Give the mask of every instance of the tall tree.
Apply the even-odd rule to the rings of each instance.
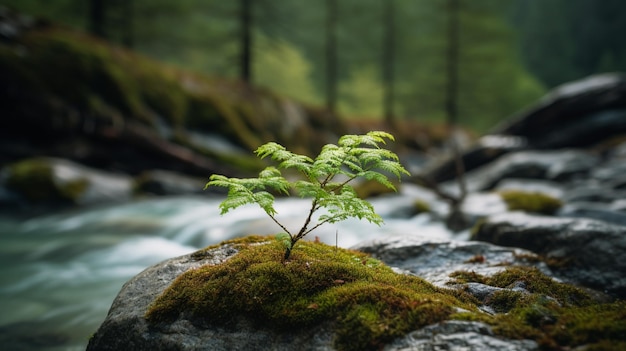
[[[393,126],[395,122],[394,119],[394,102],[395,98],[394,81],[395,55],[395,5],[394,0],[388,0],[384,2],[384,31],[382,47],[383,47],[382,64],[382,71],[384,88],[383,107],[384,119],[389,126]]]
[[[460,9],[459,0],[447,0],[447,14],[446,37],[447,47],[445,57],[446,66],[445,75],[446,79],[445,100],[445,105],[446,119],[449,126],[456,126],[458,117],[458,99],[459,79],[458,74],[460,42],[459,37],[459,15]]]
[[[134,13],[133,8],[134,4],[134,0],[90,0],[89,3],[88,29],[92,35],[114,42],[120,43],[127,47],[132,47],[133,43],[133,25]]]
[[[240,53],[240,79],[249,85],[252,81],[252,14],[252,0],[240,0],[240,15],[239,19],[240,23],[240,46],[241,44]]]
[[[626,71],[626,42],[622,33],[626,32],[626,2],[621,0],[606,0],[602,1],[584,0],[553,0],[547,1],[515,0],[513,20],[519,32],[522,59],[529,69],[543,81],[547,86],[551,87],[592,74],[605,71]]]
[[[134,28],[134,0],[125,0],[122,4],[122,23],[123,31],[121,41],[123,45],[129,48],[132,48],[134,43],[133,26]]]
[[[459,195],[455,200],[450,203],[451,210],[447,220],[448,226],[454,230],[465,228],[466,222],[461,211],[461,206],[467,194],[465,178],[465,169],[458,141],[458,105],[460,46],[460,13],[461,9],[460,4],[460,0],[447,0],[447,15],[446,36],[447,40],[446,61],[446,83],[445,104],[446,118],[448,126],[450,147],[455,161],[456,175],[459,187]]]
[[[89,5],[89,30],[92,35],[102,38],[106,38],[106,20],[106,0],[90,0]]]
[[[326,3],[327,10],[326,29],[326,108],[333,118],[336,118],[337,92],[337,73],[338,56],[337,49],[337,0],[327,0]]]

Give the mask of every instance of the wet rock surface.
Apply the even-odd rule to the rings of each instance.
[[[539,260],[538,256],[527,250],[516,248],[499,246],[479,241],[433,240],[416,236],[396,235],[363,242],[352,248],[368,253],[402,272],[416,275],[438,286],[445,287],[454,279],[450,278],[451,273],[463,270],[485,275],[491,275],[512,265],[533,266],[549,271],[546,265]]]
[[[591,147],[610,139],[626,134],[626,75],[619,73],[609,73],[589,77],[562,85],[554,89],[532,107],[504,121],[462,154],[466,170],[470,171],[492,162],[498,158],[513,151],[528,150],[551,150],[567,148],[577,149]],[[453,179],[456,175],[453,156],[433,162],[423,170],[422,176],[437,182]]]
[[[573,283],[606,292],[622,298],[626,297],[626,264],[623,259],[626,253],[626,227],[615,225],[598,220],[574,218],[556,218],[536,216],[520,213],[506,213],[489,217],[480,225],[474,235],[473,239],[510,247],[522,247],[541,255],[550,262],[557,276]]]
[[[451,350],[483,351],[523,351],[538,350],[538,346],[536,342],[529,340],[504,340],[495,336],[489,326],[485,324],[476,322],[452,321],[448,321],[443,323],[432,325],[411,333],[406,336],[395,341],[391,344],[385,347],[383,351],[428,351]]]

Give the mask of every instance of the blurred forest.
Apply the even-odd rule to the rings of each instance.
[[[626,1],[616,0],[239,0],[0,0],[2,4],[29,15],[40,16],[83,30],[138,51],[155,59],[212,76],[241,79],[309,104],[335,108],[343,118],[408,119],[427,122],[449,120],[451,103],[460,123],[481,133],[502,119],[524,108],[554,86],[598,72],[626,70],[626,49],[622,33],[626,33]]]

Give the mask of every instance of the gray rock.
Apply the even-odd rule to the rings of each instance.
[[[545,264],[532,259],[535,255],[529,251],[521,249],[502,247],[482,242],[474,241],[436,240],[421,237],[417,235],[410,236],[404,235],[390,235],[379,239],[375,239],[363,242],[351,248],[368,253],[391,266],[418,276],[438,286],[445,287],[454,279],[449,278],[450,273],[458,271],[473,271],[482,275],[492,275],[503,270],[508,266],[515,265],[537,267],[545,273],[550,273]]]
[[[507,340],[494,336],[489,326],[485,324],[477,322],[455,321],[446,321],[420,329],[396,340],[383,349],[386,351],[452,351],[456,350],[471,351],[525,351],[538,350],[539,348],[536,342],[531,340]]]
[[[471,171],[494,161],[512,151],[535,149],[546,150],[568,148],[583,148],[592,146],[607,140],[613,136],[618,136],[626,132],[626,75],[619,73],[606,73],[592,76],[557,87],[528,109],[506,119],[470,148],[462,151],[462,157],[466,171]],[[421,173],[421,177],[437,182],[447,181],[456,178],[455,156],[447,155],[430,163]]]
[[[501,157],[493,162],[467,173],[466,178],[468,191],[482,191],[492,189],[501,181],[507,178],[540,179],[544,180],[563,181],[586,176],[599,161],[598,157],[580,150],[559,150],[557,151],[522,151],[510,153]]]
[[[82,205],[98,204],[104,202],[116,202],[129,200],[132,196],[132,183],[131,178],[125,175],[118,174],[92,169],[67,160],[48,158],[53,174],[53,179],[55,183],[62,184],[77,180],[84,179],[88,185],[85,190],[76,200],[77,204]]]
[[[585,147],[606,139],[612,135],[623,133],[626,129],[623,109],[626,107],[626,76],[622,74],[612,73],[591,76],[577,81],[567,83],[555,88],[544,97],[532,108],[506,120],[499,126],[494,129],[494,133],[526,137],[530,147],[544,148]]]
[[[626,295],[626,249],[626,227],[590,219],[545,217],[516,212],[499,214],[488,217],[475,233],[472,239],[485,241],[498,245],[524,248],[545,256],[555,262],[553,272],[559,277],[573,283],[606,292],[622,298]]]
[[[144,316],[151,303],[182,273],[206,264],[218,264],[226,261],[238,251],[227,244],[200,254],[189,254],[162,262],[145,270],[126,283],[114,301],[104,322],[90,340],[87,351],[133,350],[137,351],[168,350],[194,351],[207,350],[292,350],[331,351],[334,335],[332,324],[328,323],[296,332],[279,332],[260,328],[243,319],[238,320],[233,327],[209,326],[202,322],[189,318],[184,314],[172,323],[149,325]],[[384,350],[439,350],[446,346],[450,350],[462,349],[473,350],[536,350],[536,343],[528,340],[508,340],[494,336],[487,325],[475,322],[447,321],[442,323],[425,327],[396,340],[387,346]],[[485,260],[478,263],[464,262],[466,267],[484,266],[485,270],[494,271],[486,266],[501,264],[506,258],[516,262],[522,259],[512,254],[523,250],[506,249],[483,243],[453,243],[447,246],[442,241],[441,246],[456,254],[455,258],[459,260],[479,254],[485,254]],[[405,259],[412,254],[410,250],[420,246],[426,250],[436,244],[419,243],[415,241],[403,242],[387,242],[388,247],[397,246],[395,251],[397,259]],[[486,296],[499,288],[470,286],[478,293],[484,291]],[[371,246],[382,249],[383,243]],[[460,267],[463,262],[456,262]],[[490,267],[498,270],[503,268]]]
[[[557,215],[561,217],[580,218],[586,218],[599,220],[623,226],[626,226],[626,214],[615,209],[610,205],[614,202],[605,203],[591,202],[576,202],[565,205],[558,211]]]
[[[105,320],[88,344],[87,351],[104,351],[123,350],[144,351],[175,350],[184,351],[277,350],[292,351],[297,344],[299,350],[321,351],[331,350],[333,332],[328,325],[308,329],[298,333],[280,333],[253,327],[244,319],[231,328],[213,328],[196,324],[182,317],[173,323],[153,326],[147,324],[144,316],[150,304],[182,273],[206,264],[220,264],[238,252],[229,245],[224,245],[206,253],[200,257],[190,254],[162,262],[145,270],[126,283],[114,301]]]

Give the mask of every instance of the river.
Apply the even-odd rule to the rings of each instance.
[[[247,206],[221,216],[218,207],[220,197],[188,197],[154,198],[134,201],[130,203],[104,206],[71,211],[21,220],[6,216],[0,216],[0,341],[3,349],[15,351],[23,350],[68,351],[84,350],[89,338],[103,321],[114,298],[124,283],[148,266],[169,258],[185,254],[227,239],[253,234],[270,234],[278,232],[279,228],[256,206]],[[438,222],[431,220],[428,215],[409,216],[410,209],[415,198],[429,195],[418,189],[406,185],[400,194],[372,200],[376,210],[385,219],[385,225],[378,227],[365,221],[351,220],[318,228],[308,239],[314,239],[317,235],[323,242],[348,248],[360,241],[392,233],[403,233],[428,236],[434,238],[448,238],[453,235]],[[304,220],[310,201],[299,199],[277,199],[276,206],[280,220],[290,229],[297,230]]]

